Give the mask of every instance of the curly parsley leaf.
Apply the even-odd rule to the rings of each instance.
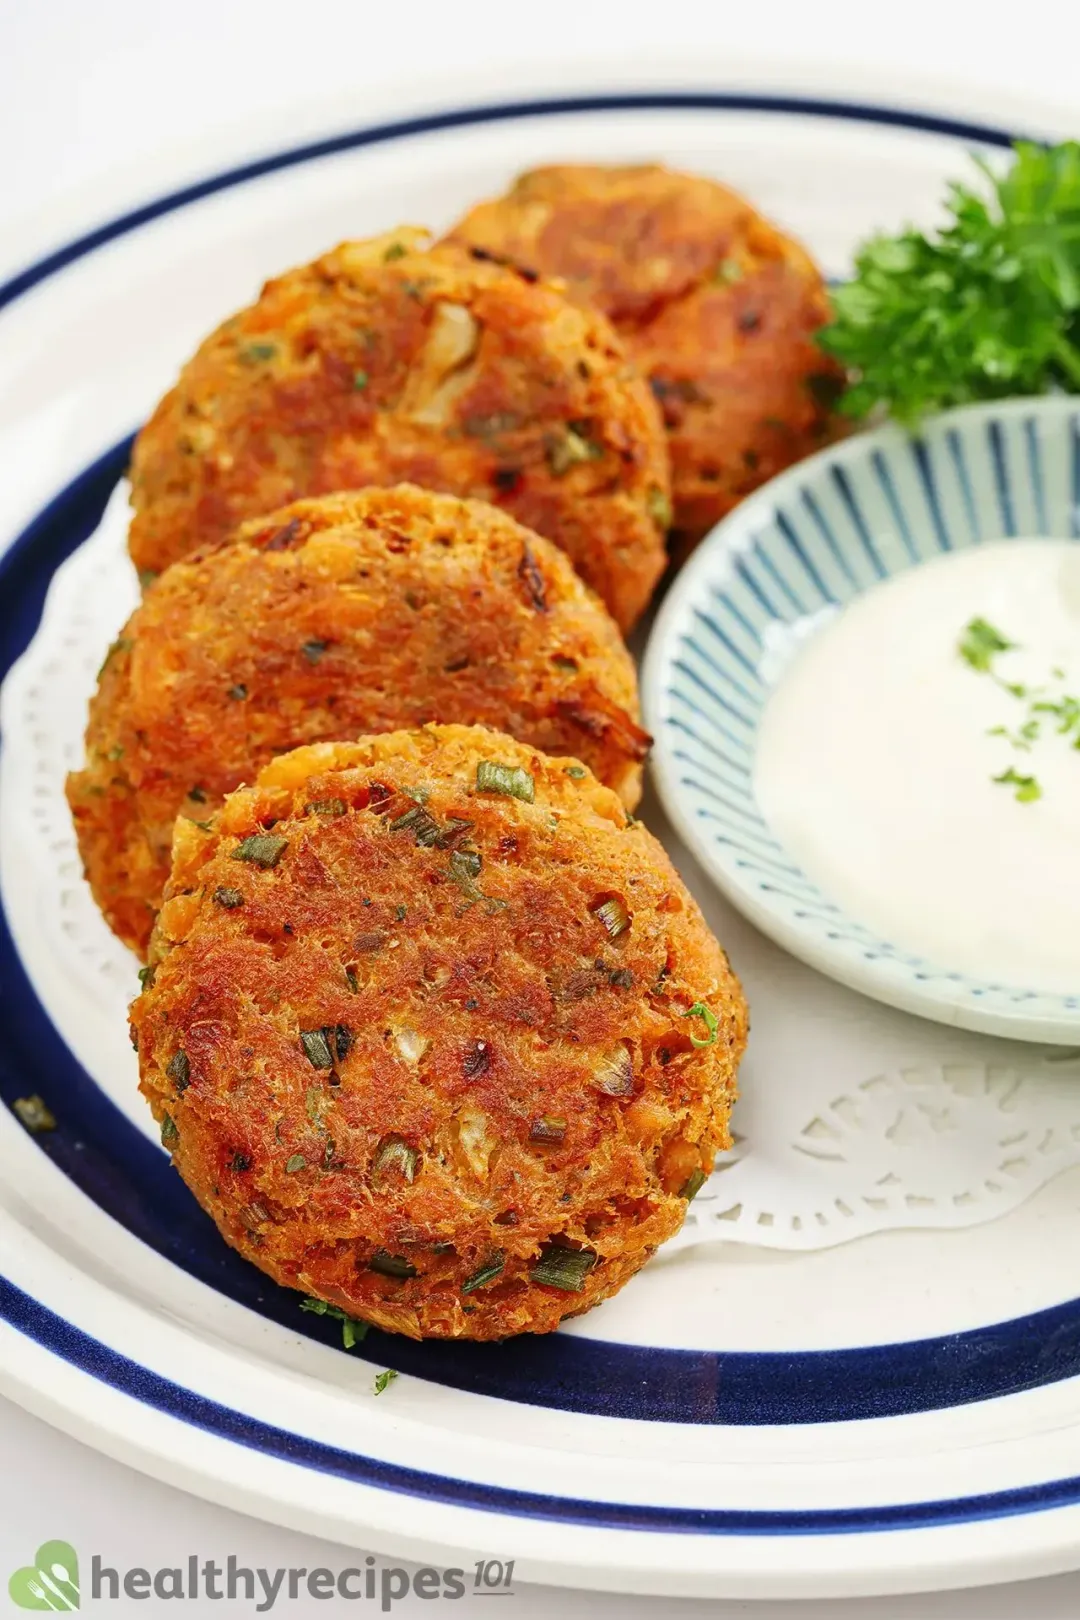
[[[913,425],[927,412],[973,401],[1059,389],[1080,393],[1080,141],[1049,147],[1018,141],[1012,166],[1000,177],[976,157],[984,178],[982,191],[954,182],[946,200],[947,221],[939,231],[925,234],[911,227],[895,236],[880,235],[866,242],[857,255],[854,279],[834,291],[834,320],[819,333],[820,345],[852,371],[853,379],[841,401],[841,410],[856,418],[885,406],[898,421]]]

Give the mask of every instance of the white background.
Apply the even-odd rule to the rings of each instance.
[[[432,102],[454,103],[463,80],[514,62],[550,63],[551,89],[559,89],[561,64],[588,58],[624,69],[635,58],[690,53],[722,83],[725,59],[767,53],[778,62],[864,65],[893,73],[898,103],[912,74],[1001,86],[1003,94],[1034,93],[1080,112],[1080,14],[1074,0],[989,0],[909,0],[894,8],[874,0],[704,0],[545,0],[539,5],[483,0],[145,0],[0,0],[0,265],[8,270],[132,203],[268,146],[286,146],[338,126],[363,123],[366,101],[395,83],[431,82]],[[120,1568],[182,1565],[191,1552],[223,1564],[232,1552],[243,1564],[342,1568],[359,1560],[343,1550],[209,1506],[108,1461],[0,1400],[0,1606],[9,1571],[29,1560],[42,1539],[60,1537]],[[521,1588],[496,1611],[516,1620],[731,1617],[752,1612],[756,1620],[1072,1620],[1080,1616],[1079,1576],[971,1593],[869,1602],[754,1605],[605,1597]],[[449,1608],[412,1598],[394,1606],[394,1614],[486,1615],[491,1605],[469,1596]],[[342,1611],[342,1604],[279,1601],[272,1613],[285,1620]],[[254,1604],[184,1603],[184,1614],[254,1613]],[[164,1602],[117,1603],[117,1614],[171,1612]],[[250,122],[274,133],[252,141]],[[379,1612],[360,1602],[356,1614]]]

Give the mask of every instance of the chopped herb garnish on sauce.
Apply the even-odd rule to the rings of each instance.
[[[1042,797],[1042,789],[1036,778],[1031,775],[1021,775],[1012,766],[992,779],[995,783],[1015,787],[1015,799],[1022,803],[1034,802]]]
[[[327,641],[317,638],[311,638],[301,646],[301,651],[306,660],[312,664],[318,663],[330,645]]]
[[[577,765],[572,765],[565,768],[565,774],[575,780],[580,780],[585,778],[588,774],[587,768]]]
[[[274,868],[288,845],[288,839],[275,834],[264,833],[249,835],[232,852],[231,858],[252,863],[265,869]]]
[[[701,1019],[707,1030],[706,1036],[700,1037],[692,1032],[689,1037],[693,1045],[698,1048],[709,1047],[717,1041],[719,1022],[715,1015],[704,1003],[697,1002],[682,1016]]]
[[[476,785],[478,791],[495,793],[532,803],[535,798],[535,784],[533,776],[522,768],[485,760],[477,764]]]
[[[285,1166],[285,1170],[287,1174],[291,1174],[296,1173],[306,1168],[307,1162],[306,1157],[302,1154],[293,1154],[288,1160]]]
[[[228,910],[240,908],[244,903],[244,896],[240,890],[227,886],[219,886],[214,890],[213,901],[224,909]]]
[[[374,1383],[374,1391],[375,1395],[379,1395],[385,1391],[389,1386],[398,1376],[397,1370],[392,1369],[388,1369],[377,1374]]]
[[[353,389],[360,392],[366,388],[369,380],[367,371],[362,370],[355,370],[353,376]]]
[[[976,617],[968,623],[958,644],[958,652],[972,668],[981,673],[990,672],[993,657],[998,653],[1012,649],[1015,645],[1002,632],[982,618]]]
[[[1028,711],[1023,721],[1014,729],[1005,724],[996,724],[988,729],[987,735],[1003,739],[1016,751],[1031,753],[1037,743],[1044,747],[1046,732],[1054,721],[1053,730],[1060,736],[1072,737],[1072,748],[1080,749],[1080,699],[1071,694],[1047,695],[1047,686],[1005,681],[992,670],[991,663],[994,656],[1016,646],[998,629],[982,618],[970,620],[958,645],[959,654],[979,673],[989,674],[998,689],[1026,705]],[[1033,774],[1023,774],[1011,766],[991,779],[994,783],[1014,787],[1014,798],[1023,803],[1035,802],[1043,796],[1042,786]],[[1066,672],[1059,666],[1053,666],[1050,673],[1053,680],[1064,681]]]
[[[160,1125],[160,1137],[163,1146],[170,1147],[179,1140],[179,1131],[170,1114],[164,1113]]]

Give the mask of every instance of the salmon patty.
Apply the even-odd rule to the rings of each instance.
[[[746,494],[822,443],[843,376],[815,344],[814,334],[830,315],[822,274],[802,248],[763,218],[743,198],[715,181],[654,165],[623,167],[565,165],[541,168],[522,174],[505,196],[473,208],[450,235],[485,256],[564,279],[573,297],[607,314],[648,379],[663,412],[671,450],[676,548],[696,542]]]
[[[202,543],[224,539],[239,522],[301,497],[406,481],[449,493],[491,501],[562,548],[626,631],[642,613],[664,564],[663,527],[669,500],[669,473],[663,429],[653,400],[607,320],[568,301],[558,289],[448,246],[426,250],[426,233],[405,228],[376,240],[345,243],[321,259],[269,282],[256,303],[226,322],[204,342],[136,440],[132,463],[131,555],[142,576],[159,572]]]
[[[586,769],[481,728],[435,726],[294,751],[267,765],[254,785],[231,795],[208,827],[179,822],[171,878],[155,932],[146,987],[131,1009],[142,1085],[178,1171],[230,1244],[278,1282],[382,1328],[415,1337],[490,1339],[548,1330],[616,1292],[677,1228],[727,1136],[746,1024],[745,1000],[726,958],[660,845]]]
[[[612,619],[556,547],[490,506],[402,486],[302,501],[241,528],[233,543],[202,549],[172,566],[150,588],[108,655],[90,709],[85,766],[68,780],[68,797],[90,886],[110,926],[137,954],[144,955],[168,873],[173,824],[178,814],[200,822],[275,755],[305,743],[418,726],[436,718],[492,726],[552,753],[577,755],[632,808],[640,795],[642,762],[650,740],[640,727],[635,669]]]

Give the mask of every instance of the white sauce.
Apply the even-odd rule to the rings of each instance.
[[[1014,731],[1028,719],[1029,706],[963,660],[956,649],[970,620],[981,617],[1018,646],[993,658],[992,671],[1006,682],[1045,687],[1047,698],[1080,697],[1080,545],[1050,540],[996,542],[933,560],[872,589],[838,615],[797,653],[768,703],[759,735],[755,788],[763,815],[809,877],[850,915],[898,947],[923,955],[939,967],[1025,988],[1059,993],[1080,992],[1080,753],[1047,716],[1028,753],[989,733],[1000,724]],[[1014,788],[991,780],[1009,768],[1036,779],[1043,796],[1019,803]]]

